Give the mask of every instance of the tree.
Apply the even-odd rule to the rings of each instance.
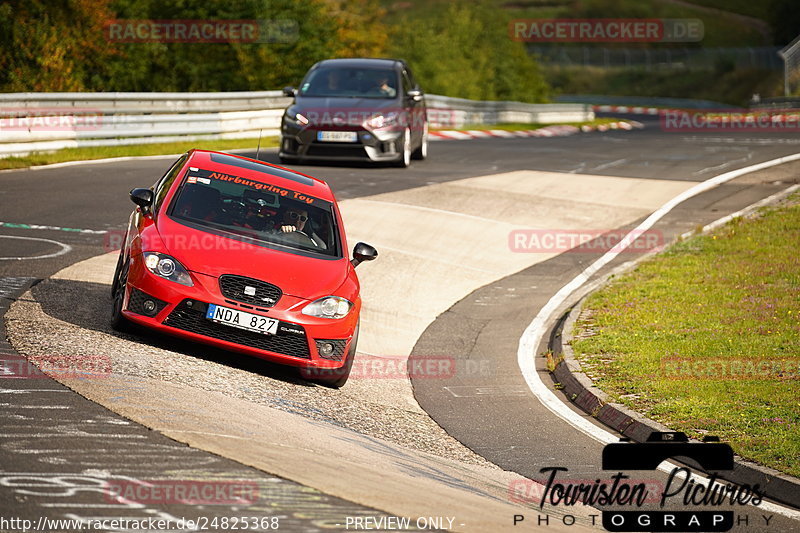
[[[114,47],[108,47],[103,34],[103,25],[111,16],[108,0],[29,0],[25,2],[3,2],[0,6],[0,87],[5,91],[77,91],[90,89],[95,76],[104,70],[103,65],[115,57]]]
[[[534,58],[527,53],[523,44],[512,40],[508,33],[508,21],[502,13],[485,2],[449,4],[445,10],[431,10],[422,18],[405,16],[395,27],[391,39],[393,53],[407,60],[426,91],[449,96],[482,100],[515,100],[527,102],[540,102],[546,99],[548,89]]]
[[[202,91],[265,90],[298,83],[308,68],[319,60],[335,57],[384,55],[387,30],[382,22],[383,13],[376,0],[362,0],[356,4],[342,0],[188,0],[48,0],[0,1],[0,90],[9,91]],[[253,20],[289,30],[276,42],[121,42],[106,34],[105,25],[115,19],[123,21],[228,20]]]

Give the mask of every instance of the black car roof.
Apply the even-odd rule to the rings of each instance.
[[[314,67],[330,66],[334,65],[352,67],[381,67],[386,68],[401,67],[405,67],[405,63],[404,60],[383,58],[342,58],[338,59],[329,59],[318,62]]]

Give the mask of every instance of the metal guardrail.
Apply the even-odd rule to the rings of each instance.
[[[59,150],[63,148],[242,138],[278,135],[283,110],[292,102],[279,91],[219,93],[22,93],[0,94],[0,157],[20,156],[35,152]],[[488,125],[505,122],[539,123],[576,122],[591,120],[594,116],[590,106],[581,104],[528,104],[517,102],[476,101],[428,94],[426,98],[431,126],[457,128],[466,125]]]
[[[583,104],[531,104],[507,101],[478,101],[435,95],[427,95],[428,116],[431,126],[438,127],[452,127],[457,128],[467,125],[489,125],[501,123],[530,123],[549,124],[561,122],[581,122],[594,119],[594,114],[590,106]]]
[[[0,110],[13,109],[23,109],[37,110],[49,108],[73,108],[88,109],[110,114],[127,113],[135,114],[156,113],[202,113],[272,109],[287,106],[290,101],[281,91],[248,91],[244,92],[173,92],[165,93],[129,92],[89,93],[72,92],[64,93],[12,93],[0,94]]]

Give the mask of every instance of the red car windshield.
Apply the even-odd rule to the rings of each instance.
[[[184,180],[170,207],[169,213],[172,218],[188,222],[207,231],[228,237],[300,252],[312,252],[341,258],[337,227],[330,202],[285,188],[229,174],[191,168]]]

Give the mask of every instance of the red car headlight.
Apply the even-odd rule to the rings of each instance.
[[[143,255],[145,259],[145,265],[150,272],[161,277],[177,283],[191,287],[193,284],[188,272],[177,260],[165,254],[154,252],[144,252]]]
[[[309,304],[303,308],[302,313],[311,316],[323,318],[336,319],[344,318],[352,308],[353,304],[348,300],[344,298],[336,296],[328,296],[319,299]]]

